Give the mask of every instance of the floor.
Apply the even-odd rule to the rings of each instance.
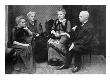
[[[88,56],[84,56],[83,59],[83,64],[81,70],[75,73],[76,74],[106,74],[106,60],[104,56],[102,55],[92,55],[91,64],[90,61],[90,57]],[[49,65],[45,62],[43,63],[36,63],[36,73],[34,74],[73,74],[71,71],[72,68],[71,67],[67,69],[60,70],[56,70],[56,67],[55,66],[51,66]],[[18,74],[17,72],[13,71],[12,70],[12,74]],[[20,74],[22,73],[18,73]]]

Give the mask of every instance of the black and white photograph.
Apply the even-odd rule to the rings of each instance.
[[[106,74],[106,5],[5,5],[5,74]]]

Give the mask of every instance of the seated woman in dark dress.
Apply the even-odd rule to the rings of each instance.
[[[27,17],[28,21],[27,19],[28,23],[27,21],[28,28],[32,33],[34,37],[33,38],[33,42],[32,40],[33,46],[33,50],[35,48],[36,42],[35,41],[36,37],[38,37],[43,31],[41,23],[37,20],[35,20],[36,12],[33,12],[31,11],[27,13]]]
[[[38,22],[40,21],[36,19],[36,12],[32,11],[31,11],[27,13],[27,15],[28,23],[27,21],[28,29],[33,33],[32,46],[33,50],[32,48],[33,52],[33,53],[35,57],[36,62],[37,61],[44,60],[46,58],[47,60],[46,56],[47,58],[47,54],[46,55],[45,52],[47,53],[47,51],[48,50],[44,48],[47,48],[46,43],[47,43],[45,37],[44,36],[43,29],[41,23],[42,22]],[[43,51],[44,53],[42,53]],[[40,51],[42,52],[39,52]]]
[[[23,67],[19,66],[21,67],[18,66],[18,68],[17,66],[15,70],[19,70],[21,72],[30,73],[34,73],[35,71],[35,63],[33,59],[32,48],[31,44],[32,36],[33,35],[31,31],[27,28],[26,23],[26,21],[24,17],[22,16],[18,16],[17,18],[16,16],[16,21],[17,25],[18,26],[14,27],[12,31],[14,32],[12,32],[13,34],[13,47],[17,56],[17,57],[21,58],[21,59],[23,62]]]
[[[69,33],[71,29],[71,25],[69,20],[65,19],[65,17],[66,11],[64,9],[60,9],[60,11],[59,9],[57,13],[58,15],[58,19],[56,19],[52,28],[54,29],[51,31],[51,33],[52,37],[48,40],[48,63],[51,65],[60,65],[61,64],[60,61],[64,62],[62,61],[64,61],[64,57],[67,53],[68,50],[67,49],[66,44],[68,40],[70,37]],[[57,64],[55,64],[56,61]]]

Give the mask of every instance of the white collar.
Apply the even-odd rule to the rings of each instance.
[[[65,19],[61,20],[58,21],[62,22],[65,22],[67,20]]]
[[[84,26],[85,23],[89,21],[87,20],[83,22],[81,26]]]

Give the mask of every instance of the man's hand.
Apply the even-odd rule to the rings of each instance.
[[[75,29],[78,27],[76,26],[75,26],[71,29],[75,31]]]
[[[72,43],[69,49],[70,52],[73,48],[74,46],[74,43]]]

